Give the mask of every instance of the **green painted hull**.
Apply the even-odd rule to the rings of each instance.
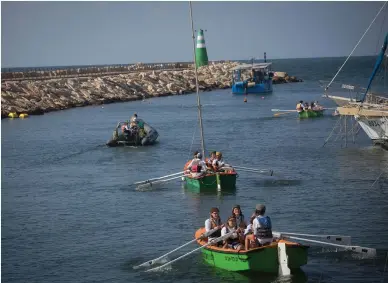
[[[325,114],[323,114],[324,110],[314,111],[308,110],[310,111],[303,111],[299,113],[298,112],[299,118],[310,118],[321,117]]]
[[[206,248],[202,249],[203,258],[206,263],[212,266],[226,270],[239,272],[250,271],[277,273],[279,268],[277,245],[272,245],[269,247],[261,248],[252,250],[246,253],[228,252],[211,250]],[[291,269],[297,269],[306,264],[307,264],[307,257],[308,247],[300,245],[287,245],[286,251],[288,258],[288,267]]]
[[[196,192],[217,191],[217,181],[216,176],[217,175],[213,174],[211,175],[207,175],[199,179],[189,178],[190,177],[185,177],[186,185],[187,189]],[[236,182],[237,174],[220,174],[221,191],[228,191],[235,190],[236,188]]]

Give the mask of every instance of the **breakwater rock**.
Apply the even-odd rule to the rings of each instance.
[[[195,92],[196,88],[195,79],[195,74],[193,69],[168,71],[158,70],[143,72],[136,72],[111,75],[103,75],[96,77],[57,78],[42,80],[3,81],[1,87],[1,118],[7,117],[12,112],[33,114],[42,114],[46,112],[89,105],[105,104],[114,102],[138,100],[161,96],[178,95]],[[215,89],[231,88],[232,73],[231,69],[239,64],[235,62],[223,62],[201,67],[198,71],[199,89],[203,91],[209,91]]]

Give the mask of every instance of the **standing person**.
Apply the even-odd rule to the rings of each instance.
[[[137,113],[134,113],[132,117],[130,118],[130,122],[136,122],[136,121],[138,118]]]

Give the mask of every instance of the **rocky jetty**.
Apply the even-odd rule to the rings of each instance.
[[[114,102],[138,100],[161,96],[178,95],[195,92],[195,74],[193,69],[167,71],[163,70],[143,71],[112,75],[92,76],[88,77],[56,78],[41,80],[3,80],[1,87],[1,118],[7,117],[12,112],[34,114],[44,114],[45,112],[89,105],[105,104]],[[205,91],[216,89],[231,88],[232,68],[239,64],[235,62],[224,62],[201,67],[198,72],[200,90]],[[287,76],[282,77],[274,76],[274,83],[301,81]]]

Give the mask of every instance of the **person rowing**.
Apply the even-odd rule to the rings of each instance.
[[[241,244],[240,239],[241,239],[239,230],[236,222],[236,218],[234,216],[230,216],[228,219],[227,224],[222,228],[221,232],[221,236],[224,236],[229,233],[233,231],[235,232],[227,239],[224,242],[223,248],[230,248],[239,251],[244,249],[244,246]]]
[[[213,229],[217,228],[218,230],[214,232],[210,235],[208,237],[208,242],[214,239],[221,237],[221,228],[225,225],[222,225],[221,219],[219,215],[219,209],[215,207],[212,207],[210,210],[210,218],[208,218],[205,222],[205,228],[206,232],[208,232]]]
[[[255,213],[257,216],[253,221],[252,228],[253,234],[246,236],[245,241],[245,245],[247,250],[249,250],[249,241],[255,242],[256,246],[262,246],[267,245],[273,242],[272,227],[271,220],[269,216],[264,216],[266,209],[265,205],[261,204],[256,205],[256,209]]]
[[[300,101],[299,102],[296,106],[296,109],[298,113],[305,111],[304,110],[304,105],[302,100]]]
[[[206,171],[206,164],[202,159],[202,155],[201,153],[197,153],[195,157],[192,159],[191,163],[187,167],[190,171],[193,177],[197,177],[205,173]]]

